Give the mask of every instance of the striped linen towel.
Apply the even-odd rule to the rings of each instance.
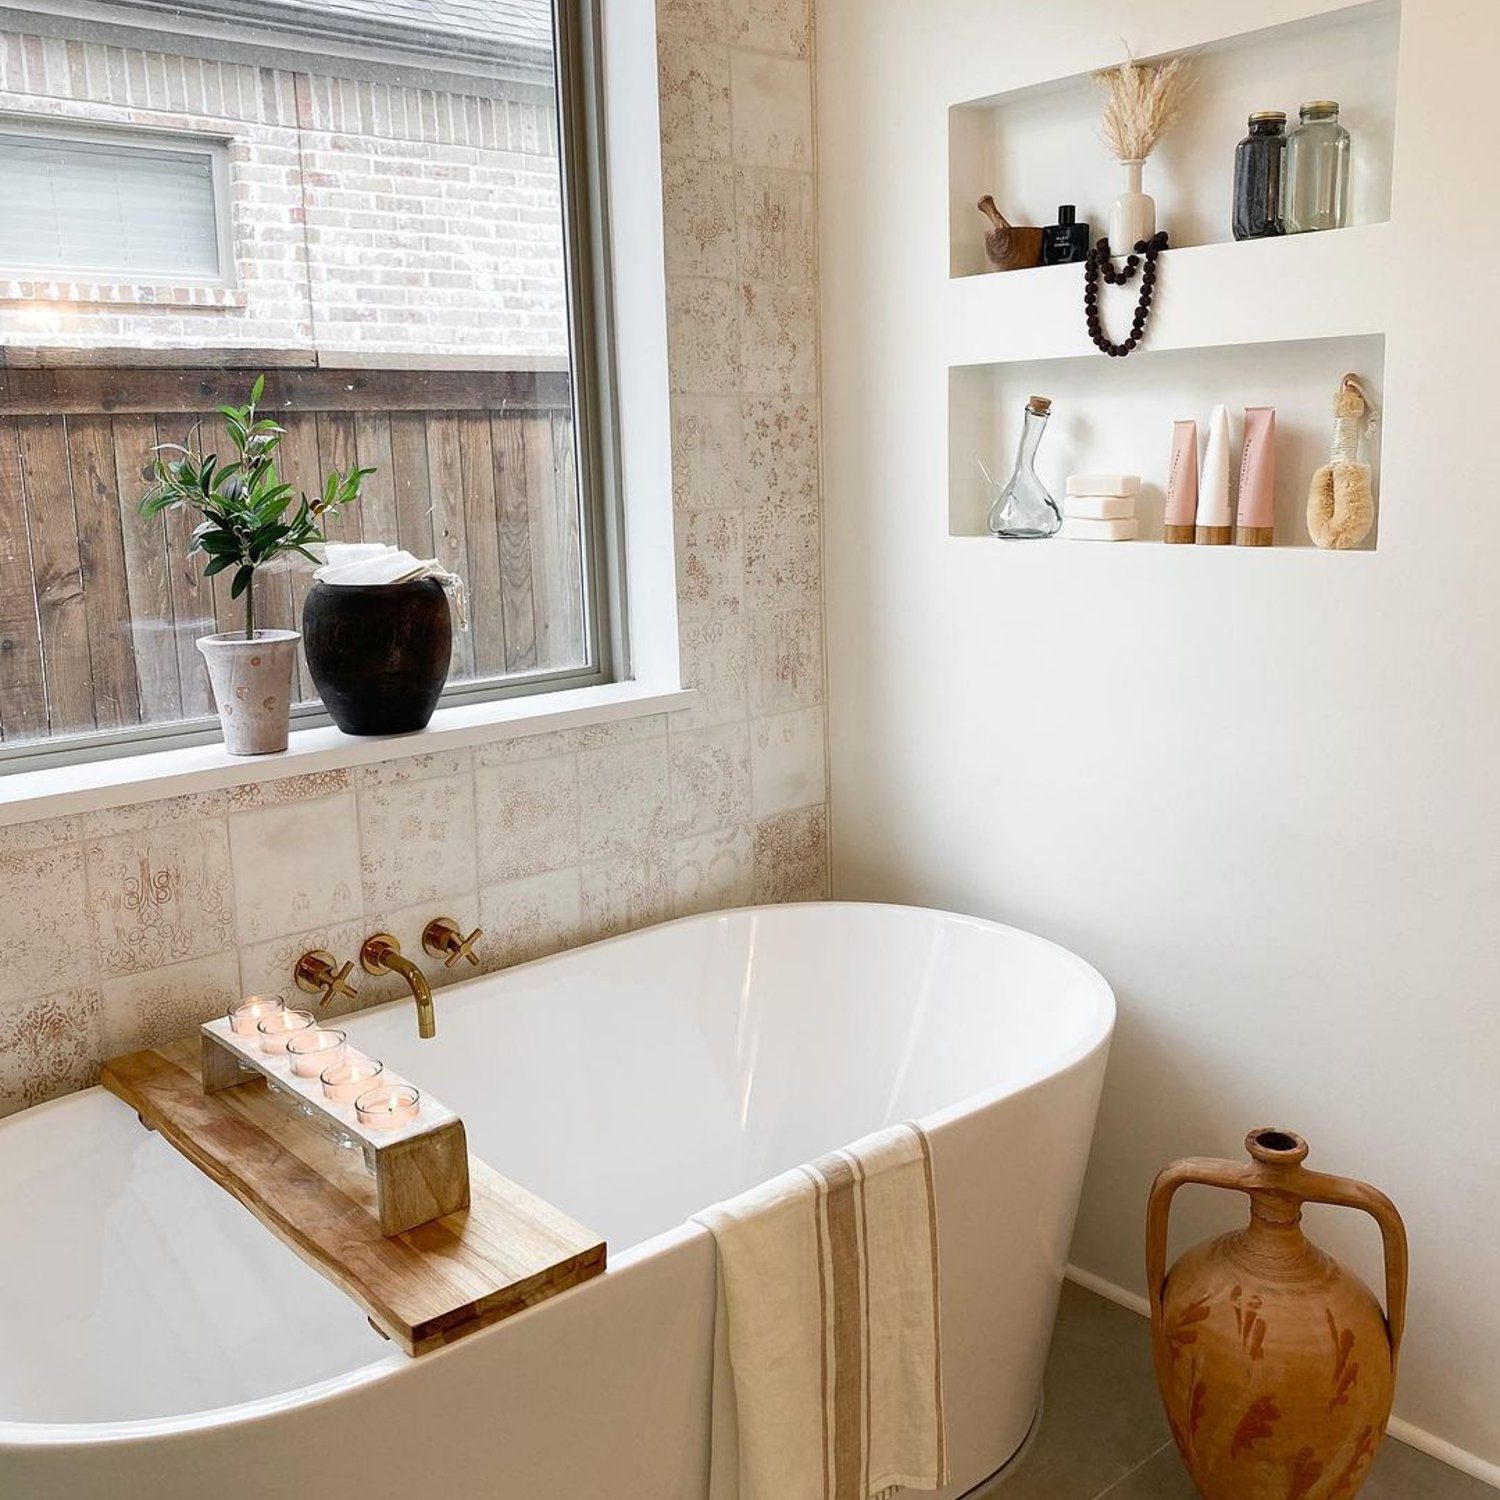
[[[902,1490],[938,1490],[948,1478],[940,1354],[938,1246],[930,1142],[919,1126],[905,1123],[790,1172],[695,1217],[717,1240],[719,1296],[715,1330],[711,1500],[881,1500]]]

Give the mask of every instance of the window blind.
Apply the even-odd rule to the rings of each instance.
[[[0,268],[65,276],[83,273],[146,279],[180,276],[212,278],[222,274],[212,152],[153,145],[127,145],[0,131]]]

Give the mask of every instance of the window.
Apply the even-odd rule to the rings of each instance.
[[[94,135],[24,128],[0,120],[0,178],[8,211],[0,219],[0,269],[11,275],[67,279],[100,277],[139,281],[220,281],[227,277],[232,262],[224,252],[221,234],[220,185],[224,167],[224,148],[211,142],[156,140],[127,132]]]
[[[198,0],[193,16],[213,15],[212,32],[153,7],[149,46],[136,3],[81,3],[65,38],[26,35],[24,16],[0,21],[0,53],[34,60],[35,98],[6,96],[29,120],[0,123],[0,771],[216,737],[218,724],[196,639],[243,625],[226,573],[207,580],[188,548],[193,521],[179,512],[144,521],[138,510],[155,449],[195,435],[208,451],[229,451],[217,406],[241,402],[263,372],[266,406],[285,427],[281,477],[311,494],[331,468],[373,468],[362,502],[331,527],[331,539],[392,542],[465,578],[472,629],[456,635],[447,700],[507,696],[613,680],[623,674],[616,575],[616,442],[606,422],[610,344],[597,199],[602,190],[590,8],[569,6],[559,27],[550,0],[516,0],[494,13],[467,0],[268,0],[248,18],[236,0]],[[296,629],[311,571],[285,571],[256,585],[260,624]],[[299,664],[297,720],[321,721],[310,678]]]

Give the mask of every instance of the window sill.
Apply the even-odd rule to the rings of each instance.
[[[351,737],[330,726],[293,732],[286,752],[258,757],[231,757],[219,743],[36,770],[0,777],[0,827],[194,793],[388,761],[679,710],[694,703],[697,694],[689,688],[653,688],[637,681],[441,708],[424,732],[394,737]]]

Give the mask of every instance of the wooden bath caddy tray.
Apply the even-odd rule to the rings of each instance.
[[[215,1037],[195,1035],[168,1045],[111,1059],[102,1070],[103,1085],[137,1111],[141,1119],[238,1200],[299,1255],[357,1302],[377,1327],[412,1355],[423,1354],[531,1306],[603,1272],[606,1260],[604,1241],[550,1205],[467,1154],[469,1206],[396,1234],[383,1233],[377,1181],[363,1150],[341,1145],[326,1125],[300,1118],[268,1092],[268,1065],[247,1080]],[[428,1185],[441,1196],[454,1188],[440,1181],[455,1149],[466,1152],[461,1122],[449,1111],[424,1099],[425,1131],[385,1132],[378,1151],[413,1152],[424,1135],[437,1135],[437,1178]],[[421,1198],[424,1167],[402,1174]],[[345,1138],[363,1147],[358,1129],[349,1129]]]

